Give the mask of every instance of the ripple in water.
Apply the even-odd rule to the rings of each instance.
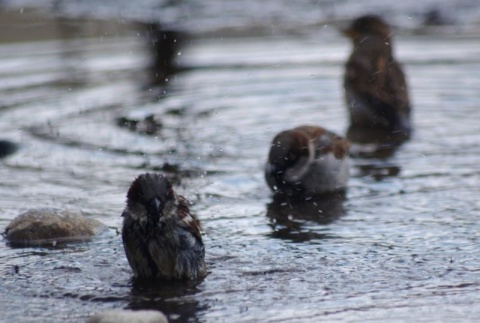
[[[174,77],[163,99],[150,101],[140,78],[146,57],[139,53],[137,40],[88,42],[78,68],[91,78],[68,90],[57,85],[64,74],[55,54],[29,54],[23,66],[23,80],[0,90],[4,95],[0,135],[22,145],[18,151],[0,162],[2,213],[0,223],[3,229],[12,218],[31,207],[78,208],[111,227],[109,231],[91,242],[52,248],[11,248],[0,245],[1,299],[6,320],[81,321],[97,311],[111,308],[160,309],[173,321],[316,321],[320,317],[329,321],[378,320],[473,321],[478,318],[480,287],[478,280],[479,247],[478,156],[479,101],[475,91],[480,83],[480,47],[470,40],[427,39],[413,36],[397,40],[400,59],[406,66],[413,97],[415,131],[412,138],[391,153],[378,156],[360,155],[353,158],[351,184],[345,198],[322,201],[306,201],[298,206],[272,199],[263,178],[263,167],[272,137],[281,130],[305,123],[319,123],[338,133],[346,133],[347,126],[341,86],[342,64],[349,50],[346,41],[304,38],[222,40],[193,42],[182,54],[182,64],[190,67]],[[202,221],[210,274],[201,282],[150,286],[132,280],[118,230],[128,185],[136,175],[147,170],[163,171],[176,178],[176,189],[193,203],[192,209]],[[153,135],[133,131],[117,124],[118,117],[151,115],[162,124]],[[0,78],[6,82],[12,79],[9,71],[0,69]],[[31,68],[47,63],[48,69]]]

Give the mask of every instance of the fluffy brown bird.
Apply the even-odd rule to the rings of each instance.
[[[410,134],[411,128],[410,115],[411,109],[406,80],[400,64],[395,60],[392,50],[392,33],[388,24],[379,17],[374,15],[368,15],[356,18],[343,33],[353,41],[353,50],[345,66],[344,85],[347,105],[350,115],[351,126],[358,126],[368,128],[381,128],[393,131],[402,131]]]
[[[122,232],[123,244],[128,261],[136,277],[151,279],[163,279],[167,280],[176,279],[196,279],[204,277],[207,273],[204,259],[205,251],[200,231],[199,221],[190,213],[187,200],[175,193],[169,181],[161,174],[148,173],[138,176],[132,183],[127,194],[127,204],[122,215],[124,219]]]
[[[265,169],[266,182],[275,193],[285,194],[289,196],[316,196],[345,189],[349,175],[349,160],[348,151],[349,145],[348,141],[320,127],[314,126],[301,126],[293,129],[280,132],[273,139]]]

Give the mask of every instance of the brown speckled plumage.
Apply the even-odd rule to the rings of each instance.
[[[394,58],[392,48],[392,34],[389,26],[381,18],[374,15],[367,15],[357,18],[348,28],[343,31],[346,36],[350,38],[353,44],[353,50],[345,66],[344,85],[347,105],[349,110],[351,125],[369,128],[370,127],[384,128],[394,131],[398,130],[410,133],[411,128],[410,113],[411,108],[406,81],[401,65]]]
[[[300,126],[289,130],[283,131],[276,135],[272,142],[265,170],[265,176],[267,183],[274,192],[283,193],[289,195],[319,195],[345,189],[348,176],[348,151],[349,145],[348,141],[320,127],[314,126]]]
[[[206,276],[206,267],[204,259],[205,251],[200,232],[200,225],[198,220],[190,213],[187,200],[181,196],[176,195],[170,183],[163,175],[147,173],[139,176],[133,181],[127,194],[127,205],[122,215],[124,219],[122,235],[125,252],[129,263],[136,277],[151,279],[197,279]]]

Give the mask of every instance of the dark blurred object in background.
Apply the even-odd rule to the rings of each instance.
[[[429,10],[424,14],[424,19],[423,24],[426,26],[439,26],[452,25],[453,21],[449,18],[444,15],[440,9],[436,8],[433,8]]]
[[[0,158],[3,158],[11,154],[12,154],[18,150],[18,145],[12,142],[4,140],[0,140]]]
[[[150,55],[151,62],[148,68],[149,79],[148,82],[150,86],[166,86],[170,78],[170,77],[178,71],[178,60],[176,59],[179,55],[181,46],[183,45],[186,37],[185,33],[175,30],[163,27],[161,23],[157,22],[142,22],[137,24],[141,30],[141,34],[146,39],[147,47],[147,51]]]

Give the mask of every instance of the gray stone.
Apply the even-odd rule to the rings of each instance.
[[[159,311],[149,310],[131,311],[127,310],[109,310],[94,315],[87,320],[86,323],[168,323],[168,319],[163,313]]]
[[[60,242],[75,242],[87,240],[106,229],[106,226],[97,220],[85,217],[80,211],[61,210],[45,208],[46,209],[38,209],[30,210],[20,215],[10,222],[6,228],[4,234],[5,238],[12,244],[27,245],[55,245]]]

